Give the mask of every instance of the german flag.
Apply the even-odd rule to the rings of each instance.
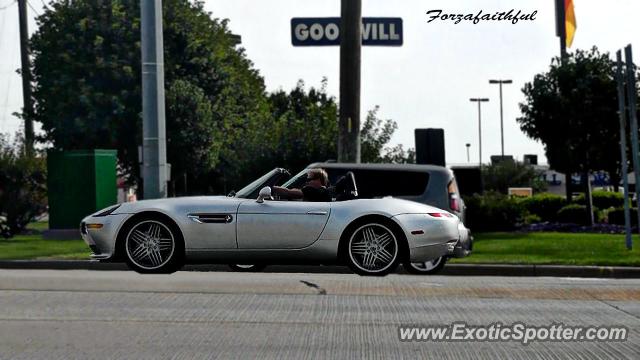
[[[577,26],[574,8],[574,0],[564,0],[565,19],[564,24],[565,22],[566,46],[571,47]]]

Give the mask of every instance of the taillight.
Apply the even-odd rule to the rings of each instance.
[[[457,212],[460,212],[460,200],[458,194],[458,190],[457,185],[455,179],[454,179],[449,182],[448,186],[448,190],[449,200],[450,209]]]
[[[458,198],[457,194],[449,194],[450,200],[450,206],[451,210],[459,212],[460,210],[459,198]]]
[[[429,213],[427,214],[433,217],[440,218],[446,217],[450,218],[454,216],[448,213],[441,213],[437,212],[435,213]]]

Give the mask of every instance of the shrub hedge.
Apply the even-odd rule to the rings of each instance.
[[[593,191],[592,194],[593,207],[600,209],[606,209],[612,207],[616,208],[624,206],[624,199],[622,193],[607,191]],[[586,205],[585,195],[580,193],[574,200],[575,203],[582,205]]]
[[[572,203],[567,203],[565,197],[547,193],[537,194],[528,198],[511,197],[497,192],[486,192],[482,195],[475,194],[464,198],[467,207],[466,224],[472,231],[511,231],[521,226],[543,222],[588,225],[588,220],[584,196],[578,198]],[[594,191],[594,222],[607,222],[611,224],[624,225],[624,214],[622,209],[623,199],[622,195],[618,193],[599,191]],[[637,225],[637,209],[632,212],[632,224]]]
[[[510,231],[515,229],[518,225],[522,223],[525,212],[521,202],[506,195],[495,192],[487,192],[483,195],[474,194],[473,196],[463,198],[467,207],[467,209],[465,225],[474,231],[480,232],[485,231]]]
[[[543,221],[556,222],[558,211],[568,204],[565,197],[548,193],[540,193],[528,198],[523,198],[520,200],[529,214],[536,215]]]
[[[574,204],[570,204],[563,207],[559,210],[557,214],[557,218],[558,222],[563,223],[567,223],[585,225],[589,224],[586,205]]]
[[[622,207],[609,210],[607,214],[609,224],[621,225],[625,225],[624,212],[624,208]],[[630,211],[630,218],[632,226],[637,226],[638,222],[637,208],[631,208]]]

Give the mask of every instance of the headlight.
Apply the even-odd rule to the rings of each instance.
[[[121,206],[121,204],[117,204],[117,205],[112,206],[97,214],[93,215],[93,217],[103,217],[111,214],[112,213]]]

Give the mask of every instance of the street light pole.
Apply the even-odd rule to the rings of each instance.
[[[470,143],[466,143],[467,157],[467,161],[469,164],[470,160],[469,149],[471,145]]]
[[[482,167],[482,146],[481,133],[482,135],[481,128],[481,103],[483,102],[487,102],[490,100],[487,98],[470,98],[469,100],[472,102],[477,102],[478,106],[478,124],[479,140],[478,144],[479,150],[479,164],[480,170]]]
[[[503,121],[503,104],[502,85],[505,84],[511,84],[513,80],[506,79],[508,80],[489,80],[490,85],[491,84],[499,84],[500,107],[500,118],[501,140],[501,157],[503,160],[505,155],[504,152],[504,144]]]

